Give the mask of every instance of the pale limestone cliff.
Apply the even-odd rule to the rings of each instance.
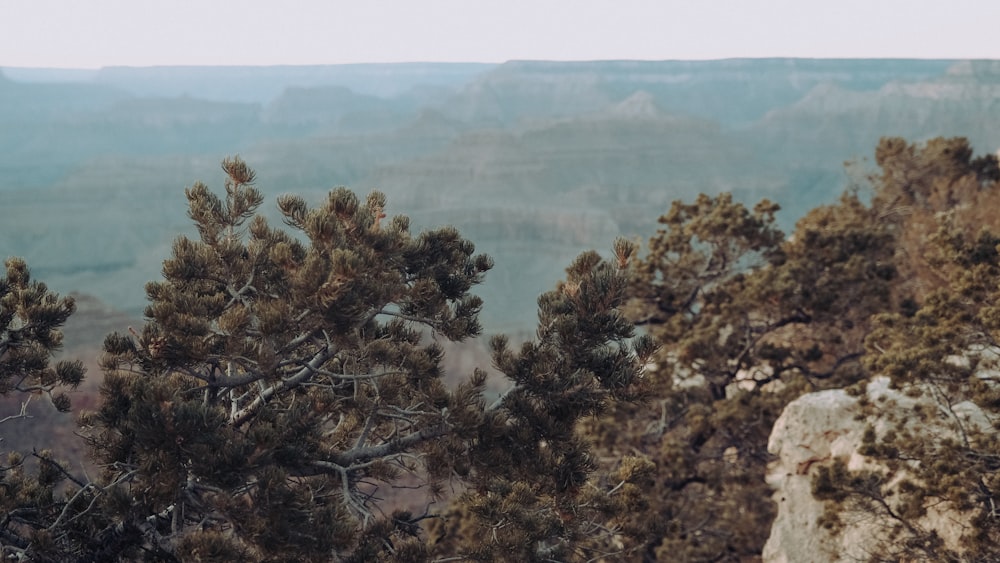
[[[845,390],[830,390],[805,395],[789,404],[774,425],[769,442],[769,451],[778,458],[769,467],[767,481],[775,490],[774,499],[778,506],[778,513],[763,553],[763,560],[770,563],[825,562],[854,562],[867,560],[874,548],[887,537],[888,523],[866,511],[839,514],[843,526],[831,531],[818,524],[826,505],[812,496],[812,481],[818,467],[840,460],[851,470],[873,470],[885,473],[887,487],[891,490],[908,475],[905,470],[893,473],[859,453],[865,428],[871,424],[880,437],[899,420],[911,415],[919,402],[926,408],[937,408],[930,400],[923,397],[915,398],[890,388],[888,379],[880,376],[867,385],[866,398],[875,409],[863,410],[861,397],[850,396]],[[959,549],[966,515],[940,505],[928,509],[926,516],[915,523],[925,530],[936,530],[949,549]],[[921,433],[929,440],[938,440],[955,435],[950,417],[938,416],[922,423]],[[970,402],[953,406],[953,412],[966,423],[988,428],[989,422],[982,411]]]

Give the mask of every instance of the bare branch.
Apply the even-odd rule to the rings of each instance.
[[[232,418],[232,425],[238,428],[246,422],[276,394],[295,388],[307,381],[316,373],[320,366],[335,355],[332,345],[328,345],[315,354],[311,360],[294,375],[278,384],[267,387],[248,405],[242,409],[238,410]]]
[[[361,448],[354,448],[341,453],[332,455],[329,461],[318,460],[313,463],[318,467],[327,467],[327,465],[343,467],[351,467],[356,464],[367,462],[377,458],[381,458],[398,453],[411,448],[419,444],[448,434],[452,429],[450,425],[443,424],[426,428],[419,431],[384,443],[379,445]]]
[[[32,416],[27,414],[26,410],[31,398],[30,394],[20,405],[20,410],[19,414],[15,415],[10,415],[0,419],[0,424],[12,420],[24,418],[32,418]]]

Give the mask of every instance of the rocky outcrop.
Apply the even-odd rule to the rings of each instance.
[[[890,504],[899,502],[898,485],[909,476],[906,469],[894,472],[859,453],[866,428],[871,426],[880,437],[919,408],[941,414],[921,421],[920,433],[929,440],[942,440],[956,435],[951,417],[939,411],[939,407],[926,397],[913,397],[890,387],[888,378],[881,377],[869,382],[865,394],[853,396],[843,389],[824,391],[805,395],[789,404],[774,425],[769,442],[769,450],[777,458],[768,469],[767,482],[776,490],[773,497],[778,507],[778,513],[763,553],[764,561],[772,563],[792,563],[806,561],[855,562],[868,560],[873,550],[885,539],[891,523],[870,512],[838,514],[841,525],[828,528],[820,524],[826,505],[812,495],[812,482],[819,468],[841,462],[851,471],[865,470],[878,472],[884,476],[883,489]],[[922,530],[935,530],[948,549],[960,550],[964,524],[970,517],[945,504],[929,507],[924,516],[914,523]],[[990,424],[983,412],[971,402],[952,406],[953,414],[968,424],[989,428]],[[877,408],[862,408],[866,403]]]
[[[925,81],[946,71],[950,63],[946,61],[913,60],[730,59],[715,61],[592,61],[588,62],[510,61],[482,74],[447,103],[447,112],[462,121],[475,124],[508,125],[524,119],[564,117],[598,111],[639,91],[648,92],[667,113],[713,119],[725,125],[746,124],[754,121],[769,111],[793,103],[818,84],[835,82],[846,88],[860,90],[876,89],[893,80]]]

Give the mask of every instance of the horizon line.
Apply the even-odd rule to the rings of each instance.
[[[310,63],[193,63],[109,64],[98,66],[73,66],[0,64],[0,69],[78,71],[98,71],[106,69],[202,68],[292,68],[344,66],[382,66],[405,65],[492,65],[496,66],[512,63],[608,63],[632,62],[647,63],[680,62],[701,62],[705,63],[735,61],[804,60],[817,61],[1000,61],[1000,58],[980,57],[970,57],[876,56],[872,57],[850,56],[828,57],[806,56],[741,56],[710,58],[642,58],[572,59],[522,58],[508,59],[500,62],[484,61],[403,60],[397,61]]]

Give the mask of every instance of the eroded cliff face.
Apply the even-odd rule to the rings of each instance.
[[[929,440],[945,440],[959,437],[952,416],[941,411],[941,407],[925,396],[913,397],[890,387],[888,378],[879,377],[872,380],[863,394],[855,397],[842,389],[807,394],[790,403],[773,426],[768,449],[776,458],[769,468],[767,481],[773,487],[778,513],[763,552],[764,561],[772,563],[792,563],[810,561],[850,562],[865,561],[888,540],[894,523],[885,511],[862,510],[848,502],[836,506],[839,525],[830,527],[822,524],[827,504],[813,496],[813,481],[820,469],[841,462],[850,471],[873,471],[882,476],[888,507],[899,513],[899,485],[912,476],[904,469],[894,471],[861,454],[865,430],[870,426],[880,438],[893,428],[899,420],[909,420],[918,409],[939,413],[920,422],[920,435]],[[935,530],[946,548],[960,552],[964,534],[972,532],[968,525],[971,515],[945,503],[926,507],[926,515],[910,523],[925,531]],[[951,407],[955,417],[967,424],[989,429],[990,422],[979,406],[966,402]]]
[[[601,61],[579,62],[537,61],[510,61],[480,75],[448,102],[446,112],[460,120],[471,123],[502,125],[525,119],[563,117],[601,110],[640,90],[648,91],[667,112],[712,119],[726,125],[746,124],[757,120],[767,112],[793,103],[819,84],[835,83],[852,90],[874,90],[893,80],[919,81],[938,76],[952,64],[947,61],[913,60],[777,59],[733,59],[713,61]]]
[[[143,283],[156,278],[175,235],[194,233],[186,216],[182,189],[197,180],[218,187],[220,157],[239,153],[257,169],[271,219],[280,221],[272,201],[279,193],[297,193],[309,201],[322,201],[331,186],[346,185],[361,193],[376,188],[388,193],[391,213],[409,214],[415,229],[452,223],[499,264],[484,285],[486,327],[490,332],[531,328],[537,294],[554,286],[567,262],[585,249],[605,249],[615,235],[647,239],[672,201],[730,192],[749,205],[765,197],[782,205],[778,220],[787,231],[810,208],[833,201],[850,182],[841,163],[870,154],[882,135],[904,135],[915,141],[941,135],[969,136],[978,152],[993,152],[1000,144],[1000,114],[996,110],[1000,69],[990,61],[734,59],[719,61],[616,61],[570,62],[516,61],[499,65],[423,64],[310,67],[105,69],[66,83],[18,82],[44,70],[21,69],[9,80],[0,73],[0,144],[1,192],[0,237],[8,254],[22,256],[56,291],[85,291],[138,316],[146,303]]]

